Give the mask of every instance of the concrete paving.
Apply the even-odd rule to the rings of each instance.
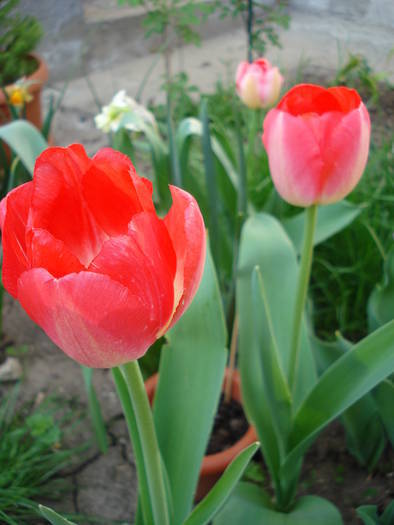
[[[46,96],[60,93],[67,77],[71,77],[62,106],[55,120],[54,129],[55,141],[62,146],[75,141],[82,141],[91,153],[106,142],[106,137],[94,128],[93,117],[98,109],[86,80],[87,76],[102,103],[107,103],[118,90],[125,89],[130,96],[135,96],[142,80],[152,65],[156,63],[143,92],[142,102],[160,102],[164,96],[160,88],[163,80],[163,62],[154,51],[157,40],[148,41],[143,38],[142,20],[144,16],[140,8],[118,7],[117,0],[87,0],[83,2],[72,0],[63,3],[58,22],[49,26],[54,17],[53,8],[60,3],[41,0],[38,15],[48,31],[40,49],[50,64],[51,77]],[[285,76],[293,78],[297,71],[316,75],[317,78],[334,73],[346,60],[349,53],[359,53],[366,57],[371,67],[378,72],[385,72],[389,81],[394,82],[394,3],[389,0],[351,0],[344,2],[329,0],[292,0],[290,4],[291,24],[289,30],[280,30],[282,49],[270,47],[266,55],[280,67]],[[212,90],[219,79],[226,83],[232,82],[237,64],[246,57],[246,37],[241,23],[237,21],[221,21],[214,16],[202,27],[202,43],[200,47],[188,45],[176,50],[173,57],[173,72],[186,71],[192,83],[204,91]],[[38,4],[24,0],[29,11]],[[42,8],[48,3],[48,11]]]

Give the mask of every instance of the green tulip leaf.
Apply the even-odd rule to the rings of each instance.
[[[276,363],[275,367],[287,380],[290,354],[290,342],[293,318],[293,309],[298,273],[297,257],[293,245],[279,222],[273,217],[267,214],[257,214],[246,221],[242,231],[240,245],[237,286],[237,309],[239,320],[239,358],[244,406],[249,419],[257,430],[264,457],[275,485],[277,493],[281,492],[281,482],[279,475],[281,460],[281,445],[277,430],[277,415],[273,414],[267,387],[264,381],[264,373],[262,367],[262,354],[270,350],[270,357],[265,355],[264,359],[274,359]],[[302,332],[299,363],[293,396],[293,406],[297,407],[316,381],[316,371],[305,328],[303,326]],[[257,312],[252,289],[252,272],[258,265],[264,292],[264,309],[261,305],[261,312]],[[260,324],[266,325],[268,317],[270,330],[262,332],[255,330],[258,320],[257,315],[261,316]],[[265,341],[270,347],[260,347],[265,342],[261,335],[265,335]],[[279,380],[283,387],[285,381]]]
[[[285,513],[279,512],[268,506],[265,493],[257,485],[249,483],[240,482],[221,511],[220,511],[212,523],[216,525],[263,524],[272,525],[342,525],[343,523],[341,516],[337,508],[330,502],[322,498],[315,496],[305,496],[299,499],[290,512]]]
[[[394,247],[392,247],[385,262],[383,283],[376,286],[372,293],[368,302],[368,319],[369,327],[371,331],[394,319]]]
[[[40,132],[31,124],[25,120],[16,120],[0,127],[0,139],[7,143],[8,145],[20,159],[32,177],[36,159],[40,153],[48,147],[47,143]]]
[[[179,124],[176,135],[176,140],[181,160],[181,166],[185,166],[185,161],[188,159],[190,139],[194,137],[202,138],[203,132],[203,125],[201,121],[195,118],[190,117],[185,119]],[[212,150],[217,160],[222,166],[228,178],[235,191],[237,191],[238,185],[238,175],[231,160],[228,155],[225,148],[217,137],[213,135],[212,140]]]
[[[361,212],[362,208],[345,200],[333,204],[324,206],[319,206],[314,240],[314,244],[317,245],[343,229],[351,223]],[[305,211],[293,217],[282,221],[283,226],[295,246],[298,253],[301,253],[303,242],[303,235],[305,219]]]
[[[392,380],[386,379],[379,384],[373,391],[373,395],[377,409],[379,413],[389,439],[394,448],[394,420],[393,416],[394,398],[394,384]]]
[[[290,390],[282,369],[281,364],[278,347],[273,328],[271,314],[260,270],[257,266],[252,273],[252,292],[254,327],[254,332],[258,340],[258,347],[265,350],[259,352],[261,360],[261,369],[265,394],[270,410],[278,442],[281,446],[283,452],[291,424],[291,413],[292,407]]]
[[[256,451],[259,445],[258,443],[254,443],[241,452],[226,469],[219,480],[201,502],[194,508],[192,512],[182,525],[204,525],[211,520],[225,503],[237,483],[242,475],[250,460]]]
[[[394,372],[394,320],[365,338],[330,366],[322,376],[304,401],[295,415],[293,429],[289,439],[289,447],[290,453],[283,466],[283,472],[290,466],[292,461],[297,461],[304,453],[316,435],[330,422],[341,414],[387,377]]]
[[[365,505],[361,506],[356,509],[357,514],[361,519],[365,525],[392,525],[394,522],[394,500],[388,505],[385,510],[381,516],[378,515],[378,511],[377,506],[373,505]]]
[[[366,466],[368,470],[372,470],[378,461],[386,443],[385,434],[381,416],[375,399],[372,392],[365,394],[365,395],[342,414],[342,421],[345,426],[347,446],[350,452],[354,455],[361,465]],[[318,366],[319,374],[323,374],[333,363],[347,352],[354,345],[340,336],[335,341],[329,342],[323,341],[315,337],[311,338],[312,345]],[[364,439],[367,434],[369,439]],[[379,384],[375,390],[379,388]]]
[[[163,348],[159,371],[160,375],[154,406],[154,418],[160,450],[166,467],[173,499],[174,524],[181,523],[190,512],[202,462],[219,400],[227,355],[226,347],[227,337],[220,295],[214,265],[208,251],[203,278],[200,287],[190,307],[167,335],[168,344]]]
[[[42,505],[39,505],[39,510],[43,517],[53,525],[76,525],[75,523],[68,520],[57,513],[53,510],[49,508]]]

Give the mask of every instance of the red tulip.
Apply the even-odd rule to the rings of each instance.
[[[268,154],[271,176],[278,192],[286,201],[298,206],[308,206],[314,204],[329,204],[340,200],[353,190],[361,177],[367,161],[370,137],[370,121],[368,111],[355,90],[342,87],[325,88],[313,85],[304,84],[296,86],[285,95],[276,107],[269,112],[264,122],[263,142]]]
[[[28,314],[64,352],[77,361],[91,367],[112,367],[141,357],[153,342],[176,322],[191,302],[201,279],[205,257],[205,229],[199,208],[193,196],[178,188],[170,187],[173,200],[172,207],[163,220],[157,216],[152,200],[152,183],[138,176],[128,157],[108,148],[101,150],[90,160],[81,145],[73,145],[67,148],[48,148],[36,161],[33,181],[14,189],[0,204],[0,219],[3,243],[3,285],[18,300]]]
[[[252,109],[261,108],[266,108],[272,106],[278,99],[283,81],[283,78],[277,67],[273,67],[267,59],[256,59],[253,63],[241,62],[237,68],[236,77],[236,88],[239,96],[245,105]]]

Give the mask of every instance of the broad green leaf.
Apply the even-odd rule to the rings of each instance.
[[[243,331],[246,335],[246,346],[253,338],[251,309],[251,274],[255,266],[259,267],[266,295],[266,301],[270,309],[273,333],[276,339],[282,368],[287,376],[288,372],[293,315],[298,273],[297,255],[291,242],[280,223],[273,217],[263,212],[250,218],[246,222],[242,231],[238,269],[240,295],[239,300],[243,303],[238,305],[246,326],[240,326],[240,339]],[[301,350],[293,402],[296,407],[316,381],[316,371],[305,327],[303,326],[301,341]]]
[[[394,419],[393,415],[394,399],[394,384],[390,379],[386,379],[379,384],[373,391],[373,395],[377,409],[379,413],[384,426],[388,437],[393,447],[394,447]]]
[[[262,492],[261,488],[254,484],[240,482],[223,508],[216,517],[213,522],[214,525],[237,525],[241,524],[282,525],[342,525],[343,523],[341,516],[337,508],[330,502],[322,498],[315,496],[305,496],[299,499],[290,512],[285,513],[276,511],[267,504],[266,495]]]
[[[259,268],[257,266],[252,273],[252,290],[254,329],[258,342],[259,348],[264,350],[260,352],[263,386],[265,390],[265,396],[269,405],[278,442],[283,455],[291,423],[291,411],[292,407],[290,390],[282,369],[277,342],[273,329],[271,314],[263,282]]]
[[[220,254],[218,204],[218,188],[217,177],[212,150],[211,139],[207,110],[206,100],[203,100],[201,107],[201,119],[203,131],[202,136],[202,145],[204,164],[205,178],[207,190],[208,202],[208,224],[210,235],[211,247],[213,258],[219,270]]]
[[[394,501],[392,500],[388,505],[383,513],[381,520],[383,525],[392,525],[394,522]]]
[[[24,165],[31,175],[33,175],[35,160],[42,151],[48,147],[47,143],[40,132],[31,124],[24,120],[16,120],[0,127],[0,139],[7,143],[8,145],[21,160]]]
[[[194,508],[192,512],[185,521],[183,525],[204,525],[212,519],[224,504],[242,475],[245,469],[258,447],[258,443],[254,443],[241,452],[226,469],[219,480],[201,502]]]
[[[368,317],[369,329],[372,331],[393,319],[394,319],[394,247],[392,247],[387,256],[384,267],[384,276],[382,284],[378,284],[373,291],[368,302]]]
[[[207,132],[203,131],[203,122],[194,118],[188,118],[181,121],[177,129],[176,141],[183,180],[184,188],[195,196],[199,203],[210,230],[211,246],[221,282],[232,274],[233,266],[233,239],[236,228],[237,208],[237,194],[238,176],[233,163],[226,150],[226,145],[219,135],[215,136],[213,127],[209,126],[210,141],[207,140]],[[191,152],[199,158],[204,152],[204,162],[200,161],[201,169],[195,169],[191,161]],[[208,129],[206,114],[205,116],[205,129]],[[202,143],[206,144],[202,149]]]
[[[293,309],[298,269],[295,250],[279,222],[274,218],[266,214],[258,214],[245,221],[241,237],[238,269],[237,292],[237,310],[239,318],[239,359],[242,382],[242,392],[246,414],[256,427],[264,456],[275,485],[277,493],[281,493],[281,481],[278,476],[281,462],[280,448],[275,427],[275,418],[272,413],[264,382],[261,354],[268,349],[260,347],[254,328],[255,308],[252,298],[252,273],[255,266],[259,267],[265,294],[265,303],[269,305],[272,328],[271,332],[276,341],[278,352],[278,365],[287,378]],[[302,333],[300,359],[293,403],[297,406],[316,380],[316,374],[313,360],[304,328]]]
[[[386,444],[385,432],[377,406],[371,393],[364,396],[344,412],[342,416],[342,420],[346,431],[346,441],[348,449],[356,458],[361,465],[367,467],[368,471],[372,471],[378,462]]]
[[[388,376],[394,372],[394,320],[365,338],[327,369],[302,404],[295,416],[293,429],[289,439],[289,445],[290,453],[283,468],[286,469],[291,462],[298,458],[304,453],[315,436],[330,422],[337,417]]]
[[[174,519],[171,525],[176,525],[182,522],[190,512],[202,462],[219,400],[227,355],[226,346],[227,337],[219,290],[211,255],[207,253],[204,275],[199,289],[190,307],[178,322],[167,334],[168,344],[162,351],[159,373],[159,381],[154,406],[154,417],[160,449],[168,473],[173,499]]]
[[[383,426],[376,402],[373,397],[372,393],[367,393],[357,402],[345,411],[342,415],[342,419],[346,432],[346,438],[348,449],[357,459],[363,466],[367,466],[369,470],[373,469],[380,457],[386,442]],[[318,368],[319,374],[323,374],[333,363],[354,346],[339,335],[336,341],[329,342],[323,341],[315,337],[311,338],[312,345]],[[367,434],[369,439],[364,439]]]
[[[89,412],[95,435],[95,437],[101,453],[106,453],[108,449],[108,441],[106,429],[102,414],[100,405],[93,383],[93,369],[81,365],[88,402]]]
[[[317,223],[315,233],[314,245],[317,245],[349,225],[362,211],[361,207],[355,205],[345,200],[334,204],[323,206],[319,206],[318,211]],[[303,243],[303,233],[305,218],[305,211],[295,216],[282,221],[283,226],[299,253],[301,252]]]
[[[49,508],[42,505],[39,505],[39,509],[43,517],[53,525],[76,525],[76,524],[68,520],[57,513],[53,510]]]
[[[380,525],[381,523],[378,516],[377,511],[377,507],[374,505],[363,505],[365,506],[361,506],[356,509],[357,514],[362,521],[363,521],[364,525]]]

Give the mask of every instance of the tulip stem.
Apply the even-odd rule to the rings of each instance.
[[[133,418],[129,418],[131,423],[134,419],[139,438],[137,446],[141,448],[142,455],[146,480],[149,492],[149,498],[152,509],[154,525],[169,525],[169,517],[167,499],[160,453],[151,410],[145,388],[139,365],[137,361],[132,361],[120,367],[130,398],[131,405],[133,412]]]
[[[138,482],[139,487],[138,492],[138,507],[134,523],[137,525],[153,523],[152,508],[150,503],[149,492],[145,470],[141,445],[140,438],[135,417],[128,390],[128,388],[120,368],[116,367],[112,370],[118,396],[120,400],[125,417],[131,442],[137,470]]]
[[[294,312],[291,343],[290,361],[289,370],[289,386],[293,392],[295,377],[296,379],[299,356],[300,340],[303,315],[306,301],[312,263],[314,234],[317,220],[317,205],[313,205],[306,209],[306,218],[304,236],[304,241],[298,280]]]

